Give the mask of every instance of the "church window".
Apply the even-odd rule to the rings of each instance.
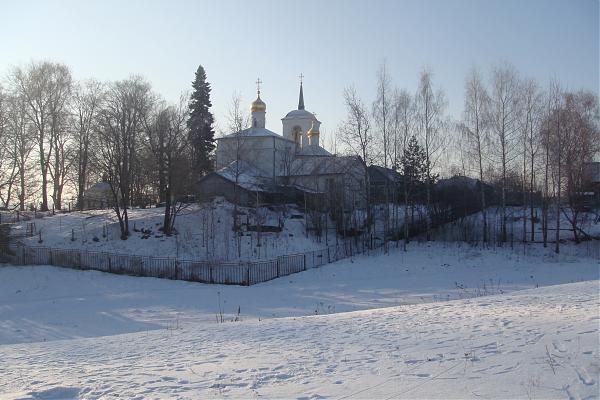
[[[293,139],[295,143],[300,144],[301,130],[302,129],[298,126],[295,126],[293,129]]]

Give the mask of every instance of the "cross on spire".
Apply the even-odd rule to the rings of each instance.
[[[259,96],[260,94],[260,85],[264,82],[262,82],[259,77],[256,82],[255,82],[257,86],[257,92]]]
[[[298,110],[303,110],[305,109],[304,102],[302,82],[304,76],[302,73],[299,75],[300,81],[300,86],[299,97]]]

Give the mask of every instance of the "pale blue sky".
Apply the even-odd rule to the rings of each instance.
[[[50,59],[68,64],[77,79],[92,77],[102,80],[122,79],[133,73],[146,77],[167,100],[175,101],[181,91],[188,90],[198,64],[205,66],[212,89],[213,110],[220,125],[225,126],[225,117],[233,91],[241,92],[245,107],[255,96],[255,80],[259,75],[263,82],[262,96],[267,104],[267,127],[280,132],[280,118],[297,105],[298,74],[305,74],[305,97],[307,109],[317,113],[326,133],[332,134],[344,115],[342,92],[346,85],[355,84],[367,103],[371,103],[374,92],[376,70],[383,59],[387,60],[395,85],[415,91],[419,70],[426,66],[433,70],[435,83],[445,90],[449,103],[448,113],[459,118],[463,103],[463,86],[466,73],[475,64],[487,75],[495,62],[510,61],[526,76],[536,77],[543,85],[554,76],[571,89],[586,88],[599,92],[599,0],[529,1],[516,0],[332,1],[279,1],[271,0],[235,1],[105,1],[0,1],[0,73],[6,73],[12,65],[24,64],[32,60]]]

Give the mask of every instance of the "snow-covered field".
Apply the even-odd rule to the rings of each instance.
[[[569,255],[554,256],[538,247],[524,255],[508,249],[482,251],[468,246],[414,243],[407,253],[395,249],[388,255],[365,255],[251,287],[224,286],[112,275],[93,271],[79,271],[49,267],[0,267],[0,398],[214,398],[423,398],[597,398],[600,371],[598,294],[599,260]],[[224,323],[217,323],[222,311]]]

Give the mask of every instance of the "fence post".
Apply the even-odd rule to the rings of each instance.
[[[304,253],[303,257],[304,271],[306,271],[306,253]]]
[[[251,262],[248,262],[247,266],[246,275],[246,286],[250,286],[250,270]]]
[[[179,260],[177,259],[175,259],[175,280],[179,279],[179,274],[180,270],[179,265]]]
[[[278,256],[276,260],[276,268],[277,276],[279,279],[280,275],[280,258],[282,257]]]

